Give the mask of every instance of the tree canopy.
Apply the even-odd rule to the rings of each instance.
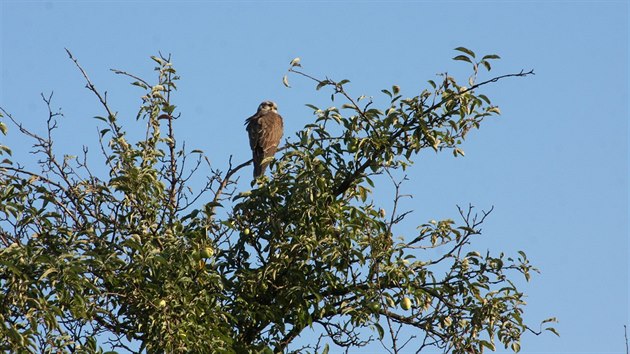
[[[429,82],[426,89],[405,98],[397,85],[381,91],[388,103],[378,107],[377,101],[365,96],[355,97],[348,92],[349,81],[319,78],[302,70],[299,59],[292,60],[285,79],[314,81],[317,91],[328,92],[335,107],[322,108],[306,104],[313,110],[313,119],[281,147],[268,173],[244,189],[238,182],[239,174],[251,161],[221,167],[213,166],[201,150],[187,150],[174,128],[174,120],[187,118],[178,114],[173,95],[179,78],[170,57],[154,57],[156,78],[151,82],[122,70],[113,71],[130,79],[143,93],[136,120],[146,123],[141,138],[132,137],[125,128],[133,119],[119,116],[69,51],[69,56],[100,105],[98,142],[105,165],[96,167],[89,165],[87,148],[75,156],[56,154],[54,132],[60,126],[49,96],[42,96],[48,110],[45,135],[38,135],[2,106],[0,130],[5,136],[11,127],[30,141],[39,163],[27,166],[12,158],[10,146],[0,146],[0,349],[18,352],[63,352],[94,353],[110,351],[161,353],[266,353],[287,352],[326,353],[333,345],[351,349],[378,340],[390,352],[436,348],[453,353],[480,353],[501,345],[517,352],[524,332],[556,331],[551,327],[532,328],[523,322],[524,295],[513,282],[518,275],[528,279],[535,270],[523,251],[513,256],[475,251],[471,245],[491,211],[459,206],[455,219],[430,220],[400,238],[399,224],[410,214],[399,209],[404,173],[423,149],[463,156],[462,142],[488,118],[501,113],[481,89],[504,78],[532,76],[533,70],[486,78],[497,55],[476,56],[473,51],[459,46],[455,60],[471,66],[464,85],[445,72]],[[393,205],[374,200],[371,193],[387,182],[394,186]],[[205,169],[209,172],[201,188],[192,188],[191,180]],[[315,332],[312,343],[296,345],[296,338],[305,331]]]

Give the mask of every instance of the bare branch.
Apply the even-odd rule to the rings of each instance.
[[[108,105],[106,100],[106,96],[102,96],[90,79],[85,71],[78,62],[78,60],[74,58],[71,52],[66,48],[66,51],[70,58],[75,64],[87,82],[86,87],[87,88],[94,93],[103,107],[107,112],[109,117],[115,117],[115,115],[110,109]]]

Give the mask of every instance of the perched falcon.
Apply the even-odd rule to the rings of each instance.
[[[265,101],[260,104],[256,113],[247,119],[245,123],[249,138],[250,146],[252,150],[254,170],[253,174],[255,179],[263,174],[270,161],[263,162],[263,160],[274,155],[280,142],[283,132],[283,122],[282,118],[277,112],[277,107],[276,103],[269,101]]]

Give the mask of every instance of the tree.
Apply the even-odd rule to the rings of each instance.
[[[144,137],[134,140],[126,130],[127,118],[118,116],[69,51],[69,55],[106,114],[96,117],[103,126],[98,138],[105,163],[100,174],[88,164],[87,148],[78,156],[57,156],[54,139],[58,114],[51,107],[51,96],[42,96],[48,108],[47,135],[37,135],[3,108],[0,129],[6,136],[9,123],[30,140],[40,160],[36,166],[26,166],[12,160],[10,147],[0,145],[3,160],[0,165],[0,349],[15,351],[94,353],[106,349],[156,353],[195,352],[248,353],[293,351],[327,353],[330,343],[343,347],[360,346],[377,339],[393,354],[413,346],[418,351],[431,346],[455,353],[480,353],[499,343],[518,352],[524,331],[540,334],[522,321],[523,295],[512,282],[514,274],[529,278],[534,269],[522,251],[515,257],[479,253],[468,247],[491,211],[476,212],[473,207],[459,208],[459,224],[450,219],[423,223],[415,233],[396,240],[397,227],[409,213],[398,211],[404,172],[421,150],[450,151],[456,156],[464,156],[460,146],[467,134],[487,117],[501,113],[479,89],[504,78],[529,76],[533,71],[502,75],[478,82],[481,67],[489,71],[497,55],[487,55],[478,60],[473,52],[460,46],[455,60],[469,63],[473,69],[466,88],[446,73],[418,95],[404,99],[397,85],[382,91],[389,102],[381,108],[364,96],[355,99],[345,90],[349,80],[318,79],[300,70],[299,59],[293,60],[287,73],[315,81],[317,90],[331,89],[331,100],[342,101],[342,107],[322,109],[311,105],[315,120],[296,133],[296,140],[287,142],[272,164],[270,175],[255,180],[250,190],[239,190],[237,173],[252,161],[228,166],[225,172],[208,164],[210,172],[202,188],[195,191],[188,186],[207,160],[200,150],[187,151],[174,132],[173,122],[178,116],[172,99],[178,77],[169,57],[154,57],[157,82],[153,84],[123,70],[113,71],[129,78],[144,92],[137,119],[145,123]],[[396,190],[389,214],[371,198],[371,192],[388,177]],[[320,332],[319,340],[302,348],[290,347],[298,335],[311,328]],[[400,327],[413,328],[413,338],[401,338]],[[437,259],[428,258],[427,249],[442,251]]]

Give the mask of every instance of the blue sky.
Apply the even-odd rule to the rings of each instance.
[[[496,206],[474,248],[514,254],[522,249],[543,272],[521,288],[529,295],[525,319],[534,326],[548,316],[556,316],[561,337],[524,335],[522,353],[625,353],[623,325],[628,323],[629,303],[628,250],[628,3],[624,1],[378,1],[274,1],[262,2],[158,1],[0,1],[0,105],[33,129],[42,129],[46,111],[38,94],[54,92],[54,107],[62,107],[65,117],[57,134],[60,153],[78,153],[82,144],[94,146],[97,121],[90,117],[103,114],[63,49],[72,50],[99,89],[108,91],[109,103],[124,117],[134,118],[142,92],[108,70],[117,67],[150,79],[152,64],[148,56],[169,52],[182,79],[175,100],[184,117],[177,122],[180,137],[190,147],[205,150],[215,167],[224,167],[230,153],[237,162],[250,158],[243,122],[264,98],[276,101],[285,120],[285,136],[289,136],[313,118],[305,103],[330,106],[329,93],[314,92],[312,83],[291,75],[291,90],[280,83],[290,60],[300,55],[305,71],[320,76],[351,80],[350,93],[378,97],[380,90],[398,83],[407,97],[419,93],[438,72],[466,73],[464,64],[451,61],[456,46],[465,46],[481,54],[497,53],[501,56],[490,75],[535,69],[534,77],[502,81],[484,90],[504,113],[470,135],[464,146],[466,157],[455,159],[448,153],[423,152],[410,170],[405,192],[417,195],[404,206],[414,210],[414,222],[457,216],[455,205]],[[12,135],[6,139],[17,155],[28,159],[26,144]],[[378,192],[384,206],[389,205],[386,193]]]

